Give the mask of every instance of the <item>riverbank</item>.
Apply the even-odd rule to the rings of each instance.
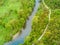
[[[20,34],[20,32],[17,32],[14,36],[13,34],[12,40],[15,40]]]
[[[25,43],[24,42],[25,37],[29,35],[31,31],[31,25],[32,19],[36,13],[38,9],[39,4],[39,0],[35,0],[36,2],[35,1],[35,6],[30,16],[29,15],[29,20],[27,20],[25,29],[22,29],[22,32],[19,37],[14,40],[11,41],[6,44],[7,45],[17,45]]]

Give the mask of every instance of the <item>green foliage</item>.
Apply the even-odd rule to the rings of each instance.
[[[42,4],[41,4],[38,11],[37,10],[36,17],[35,15],[32,21],[32,30],[29,36],[27,38],[26,36],[25,43],[22,45],[32,45],[33,43],[37,43],[37,40],[43,32],[48,22],[48,10],[46,10],[44,6],[44,9]]]
[[[38,42],[38,39],[41,35],[46,27],[46,26],[48,23],[48,16],[49,12],[44,6],[41,1],[41,5],[40,3],[39,8],[37,12],[32,21],[32,30],[29,36],[26,37],[24,44],[18,44],[21,45],[32,45],[34,43],[36,45],[60,45],[60,0],[45,0],[45,3],[51,8],[52,12],[49,26],[47,30],[47,31],[44,36],[41,40],[41,41]],[[12,40],[13,35],[15,35],[19,30],[21,33],[21,29],[25,26],[26,20],[28,19],[28,15],[29,17],[33,9],[35,0],[23,0],[25,1],[21,0],[0,0],[0,45],[3,45],[4,43],[9,41]]]
[[[31,13],[34,6],[34,4],[35,0],[23,0],[25,1],[21,0],[0,0],[0,45],[3,45],[4,43],[9,41],[12,40],[13,35],[15,35],[19,30],[21,33],[21,30],[25,24],[26,21],[28,17]],[[28,2],[29,2],[29,3],[28,4]]]
[[[60,0],[45,0],[46,4],[52,9],[60,9]]]
[[[59,7],[60,4],[57,2],[60,2],[60,0],[47,0],[45,1],[48,6],[52,9],[55,9],[53,10],[52,11],[52,12],[49,26],[46,33],[45,34],[42,39],[38,42],[38,38],[40,37],[43,32],[45,28],[48,23],[48,16],[49,12],[44,6],[41,2],[41,4],[36,14],[36,16],[34,16],[32,23],[32,30],[29,36],[27,36],[23,45],[32,45],[34,43],[36,45],[60,45],[60,8],[59,10],[60,6]],[[50,3],[51,2],[53,3]],[[55,5],[55,3],[56,3],[56,4]],[[59,5],[58,6],[58,4],[59,4]],[[53,6],[53,7],[52,8],[52,6]]]

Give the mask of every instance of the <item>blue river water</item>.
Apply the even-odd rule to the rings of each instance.
[[[25,37],[29,35],[31,31],[31,27],[32,23],[31,23],[33,18],[35,15],[38,9],[39,5],[39,0],[35,0],[35,6],[33,11],[31,15],[30,17],[29,15],[29,20],[27,20],[26,24],[26,28],[24,29],[22,29],[22,33],[19,35],[20,36],[15,39],[4,44],[5,45],[16,45],[23,44],[25,39]]]

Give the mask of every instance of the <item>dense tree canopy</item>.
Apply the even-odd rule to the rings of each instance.
[[[21,30],[25,24],[26,21],[28,17],[31,13],[34,6],[34,4],[35,0],[23,0],[25,1],[21,0],[0,0],[0,45],[2,45],[6,42],[12,40],[13,35],[15,35],[19,30],[21,33]],[[29,2],[29,3],[28,4],[28,2]]]
[[[45,2],[52,11],[51,16],[50,23],[47,30],[45,34],[39,42],[38,39],[42,34],[44,30],[45,29],[47,24],[48,24],[48,16],[49,12],[44,6],[41,1],[40,6],[36,14],[36,17],[35,15],[32,21],[32,30],[29,36],[26,37],[25,42],[23,45],[32,45],[34,43],[36,45],[60,45],[60,12],[59,14],[60,10],[60,2],[59,4],[60,0],[45,0]]]

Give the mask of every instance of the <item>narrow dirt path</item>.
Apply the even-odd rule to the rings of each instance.
[[[40,41],[46,32],[50,22],[51,10],[45,3],[44,0],[42,0],[43,4],[46,8],[47,9],[49,10],[49,14],[48,15],[49,21],[45,29],[44,30],[43,34],[38,38],[38,41]],[[33,43],[32,45],[34,45]]]

